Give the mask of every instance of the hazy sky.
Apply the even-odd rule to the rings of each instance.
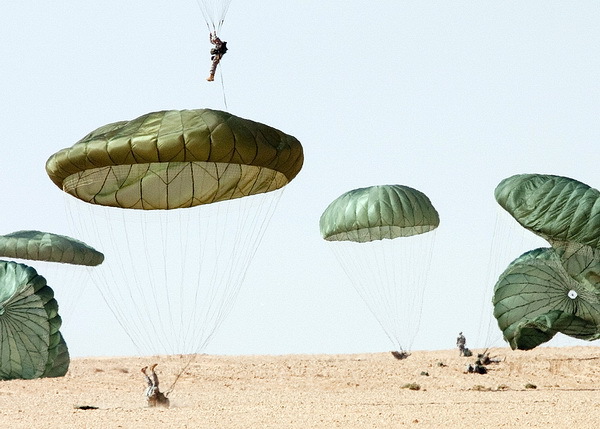
[[[222,63],[222,77],[212,84],[205,81],[210,64],[207,28],[195,0],[17,1],[0,2],[0,100],[1,234],[30,228],[71,235],[63,194],[47,177],[44,166],[49,156],[106,123],[131,119],[151,111],[210,107],[227,110],[236,115],[269,124],[299,138],[305,150],[305,168],[287,188],[247,276],[234,310],[205,352],[219,354],[343,353],[391,350],[388,339],[349,283],[318,229],[319,216],[333,199],[352,188],[395,183],[415,187],[428,195],[441,216],[423,309],[421,329],[412,349],[452,349],[458,331],[464,331],[471,346],[503,345],[499,331],[488,329],[490,314],[480,310],[487,303],[497,276],[513,258],[543,242],[528,236],[509,255],[496,247],[503,241],[495,229],[500,213],[492,192],[501,179],[519,173],[547,173],[569,176],[599,188],[598,159],[600,96],[598,78],[600,67],[600,4],[596,1],[312,1],[232,1],[222,33],[230,48]],[[73,355],[119,355],[135,353],[91,283],[65,322],[64,335]]]

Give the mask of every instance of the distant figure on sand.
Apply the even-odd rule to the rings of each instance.
[[[468,364],[466,372],[469,373],[487,374],[487,369],[485,366],[478,363],[475,363],[475,365]]]
[[[459,356],[470,356],[472,355],[471,351],[467,348],[466,347],[466,339],[462,332],[460,332],[458,338],[457,336],[456,344],[459,350]]]
[[[165,407],[169,407],[170,403],[169,399],[159,390],[159,382],[157,374],[155,372],[155,368],[158,364],[153,364],[150,368],[149,375],[147,372],[148,367],[141,368],[141,371],[144,375],[146,379],[148,386],[145,393],[147,398],[149,408],[158,406]]]
[[[489,352],[487,351],[481,354],[478,354],[478,358],[476,362],[477,363],[481,365],[488,365],[494,363],[500,363],[501,359],[494,357],[490,357]]]

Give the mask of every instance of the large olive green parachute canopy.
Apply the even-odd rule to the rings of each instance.
[[[280,189],[296,177],[303,165],[303,148],[297,139],[272,127],[215,109],[155,111],[129,121],[117,122],[100,127],[69,148],[61,150],[47,160],[46,169],[51,180],[64,191],[76,197],[66,200],[80,236],[117,256],[91,273],[102,296],[140,353],[147,354],[198,353],[205,347],[232,308],[251,260],[281,195]]]
[[[58,314],[58,304],[54,298],[52,289],[46,284],[46,280],[31,267],[13,262],[0,261],[0,379],[31,379],[41,377],[54,377],[63,376],[67,371],[69,364],[69,357],[67,347],[60,332],[61,320]]]
[[[383,185],[357,189],[345,193],[332,202],[323,213],[320,219],[320,229],[322,237],[329,241],[342,241],[369,242],[374,240],[391,239],[410,236],[427,232],[437,228],[439,224],[439,216],[428,197],[418,190],[402,185]]]
[[[573,179],[559,176],[536,174],[521,174],[504,179],[497,187],[495,191],[495,197],[499,204],[523,226],[527,229],[539,235],[553,244],[559,242],[575,242],[591,246],[595,248],[600,248],[600,192],[583,183]]]
[[[47,172],[54,183],[66,192],[88,203],[131,209],[172,209],[195,206],[267,192],[283,187],[297,175],[303,165],[303,149],[297,139],[267,125],[238,117],[226,112],[207,109],[179,111],[175,110],[150,113],[133,120],[108,124],[90,133],[70,148],[62,150],[50,157],[46,165]]]
[[[572,244],[559,248],[541,248],[525,253],[510,264],[496,284],[493,298],[494,314],[505,338],[513,349],[531,349],[549,340],[558,332],[580,339],[593,340],[600,338],[600,251],[580,244]]]
[[[24,230],[0,236],[0,257],[5,257],[32,260],[63,263],[79,265],[94,266],[101,264],[104,259],[104,255],[81,241],[69,237],[46,232],[31,230]]]

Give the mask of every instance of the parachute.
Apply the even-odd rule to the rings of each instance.
[[[527,252],[512,262],[500,277],[494,289],[494,314],[506,340],[513,349],[531,349],[551,339],[559,332],[572,337],[587,340],[600,339],[600,231],[599,227],[600,193],[587,185],[570,178],[550,175],[524,174],[510,177],[502,181],[495,190],[495,196],[499,204],[524,227],[548,241],[553,248],[542,248]]]
[[[207,109],[167,111],[149,113],[131,121],[109,124],[94,131],[70,148],[62,150],[50,157],[46,165],[47,172],[54,183],[66,192],[88,203],[121,208],[151,210],[167,210],[207,204],[268,192],[283,187],[297,175],[303,162],[302,147],[296,139],[266,125],[240,118],[225,112]]]
[[[63,323],[64,332],[70,330],[70,318],[78,308],[81,299],[90,280],[88,267],[94,267],[102,263],[104,259],[104,255],[83,242],[67,236],[52,233],[33,230],[23,230],[0,236],[0,257],[25,260],[27,264],[33,265],[38,273],[43,273],[45,279],[53,285],[55,296],[59,298]]]
[[[272,127],[216,110],[192,110],[152,112],[130,121],[124,121],[100,127],[69,148],[61,150],[48,159],[46,166],[50,179],[66,193],[77,198],[67,198],[68,210],[79,235],[91,243],[101,243],[103,251],[111,257],[92,274],[104,299],[140,353],[147,354],[197,353],[205,347],[232,307],[247,270],[283,189],[299,172],[303,163],[303,151],[299,140]]]
[[[357,189],[345,193],[333,201],[323,213],[320,219],[320,231],[323,238],[332,243],[331,247],[355,288],[394,345],[401,351],[409,351],[418,329],[424,289],[433,247],[433,235],[428,233],[439,226],[439,215],[426,195],[416,189],[400,185],[384,185]]]
[[[494,289],[494,314],[505,338],[513,349],[529,350],[549,340],[559,332],[579,339],[592,340],[600,338],[600,252],[587,246],[575,245],[565,249],[542,248],[527,252],[512,262],[499,279]]]
[[[531,174],[523,174],[510,177],[502,181],[495,190],[495,197],[499,204],[524,227],[545,239],[551,244],[559,242],[576,242],[600,249],[600,191],[571,178],[551,175]]]
[[[51,233],[32,230],[24,230],[0,236],[0,257],[6,257],[40,261],[63,263],[76,265],[95,266],[101,264],[104,259],[104,255],[81,241],[65,236]]]
[[[38,275],[34,268],[25,265],[7,261],[0,261],[0,379],[30,379],[42,377],[60,377],[66,374],[69,364],[69,358],[67,346],[59,330],[61,326],[61,319],[58,313],[58,305],[53,296],[53,292],[42,276]]]

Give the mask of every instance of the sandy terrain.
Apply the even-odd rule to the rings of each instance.
[[[475,359],[458,357],[456,350],[415,352],[406,360],[398,361],[388,353],[349,355],[226,356],[199,355],[193,358],[177,356],[150,358],[96,358],[74,359],[66,377],[55,379],[0,381],[0,420],[5,428],[137,428],[160,427],[189,428],[388,428],[404,427],[427,428],[466,427],[473,428],[522,427],[566,428],[572,425],[591,427],[600,421],[600,347],[571,347],[567,348],[541,348],[528,352],[514,352],[507,349],[494,349],[491,354],[502,359],[501,363],[489,365],[489,373],[484,375],[465,373],[465,367]],[[143,394],[145,383],[139,368],[158,361],[157,373],[160,377],[162,390],[167,390],[188,362],[171,395],[171,409],[148,408]],[[420,390],[412,390],[406,386],[411,383],[419,386]],[[82,410],[79,406],[92,406],[98,409]]]

